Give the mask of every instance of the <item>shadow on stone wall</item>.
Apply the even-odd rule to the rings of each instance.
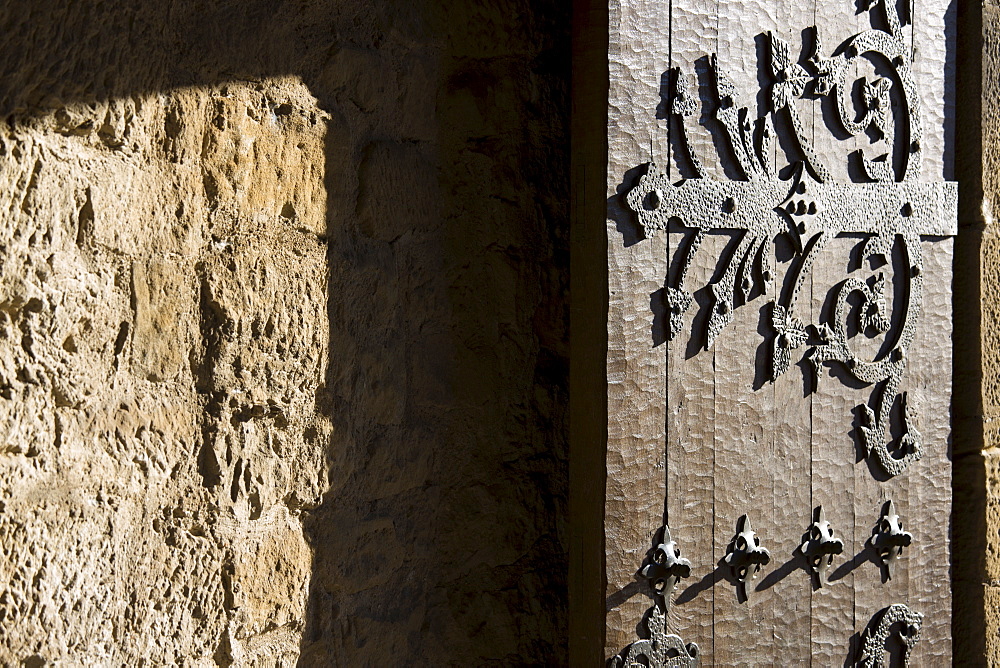
[[[0,115],[12,128],[72,105],[150,96],[191,87],[215,87],[214,97],[225,97],[226,82],[252,85],[272,77],[299,77],[328,117],[325,144],[326,231],[315,238],[327,245],[329,344],[324,382],[315,395],[316,412],[328,418],[333,435],[306,426],[283,469],[308,468],[311,454],[324,459],[319,486],[327,488],[318,505],[289,494],[275,501],[300,518],[313,557],[305,620],[285,620],[301,638],[299,665],[462,663],[470,665],[566,664],[568,322],[569,4],[556,2],[438,3],[361,3],[290,0],[134,2],[110,0],[96,3],[9,3],[0,10],[6,45],[0,57]],[[199,472],[188,491],[213,536],[214,522],[229,511],[211,499],[257,484],[237,464],[205,464],[211,437],[258,417],[253,406],[237,406],[224,384],[241,353],[212,353],[229,338],[226,310],[213,302],[211,264],[199,264],[200,351],[192,351],[192,373],[202,410],[198,462],[175,462]],[[203,637],[218,639],[213,658],[220,664],[239,663],[242,649],[275,628],[241,626],[232,552],[222,547],[219,565],[200,575],[212,582],[207,603],[226,609],[216,629],[204,611],[191,614]],[[38,643],[2,648],[8,657],[86,658],[86,645],[73,650]],[[123,585],[108,610],[142,597],[124,563],[116,566]],[[120,641],[118,659],[141,657],[142,642]],[[267,508],[257,508],[237,531],[250,531]],[[62,127],[63,134],[102,132],[85,124]],[[267,569],[241,587],[268,587]],[[155,645],[157,628],[134,630]],[[167,113],[167,125],[185,121]]]

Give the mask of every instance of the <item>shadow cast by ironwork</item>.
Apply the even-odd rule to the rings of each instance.
[[[728,565],[724,564],[720,564],[712,571],[704,576],[699,581],[688,586],[676,599],[676,604],[679,605],[692,601],[701,593],[710,589],[720,582],[727,579],[727,574],[730,569]]]
[[[888,578],[875,550],[867,545],[850,559],[845,561],[830,573],[828,581],[832,583],[842,579],[846,577],[865,564],[870,563],[882,571],[882,584],[886,583]]]

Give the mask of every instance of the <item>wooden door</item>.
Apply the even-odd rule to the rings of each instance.
[[[949,555],[952,235],[956,232],[957,189],[951,177],[954,29],[946,0],[916,0],[911,12],[898,3],[820,0],[630,0],[610,3],[608,166],[608,436],[606,510],[606,657],[618,665],[943,665],[951,660],[951,605]]]

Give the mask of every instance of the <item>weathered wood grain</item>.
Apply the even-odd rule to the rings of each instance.
[[[781,533],[771,512],[774,487],[772,441],[766,428],[773,406],[773,388],[767,385],[754,392],[756,364],[755,355],[760,312],[766,298],[759,297],[743,305],[735,304],[733,321],[714,342],[716,386],[715,470],[716,550],[721,559],[734,534],[739,517],[747,513],[763,545],[771,551]],[[735,587],[728,583],[715,597],[715,629],[717,638],[739,638],[738,642],[715,643],[716,664],[735,665],[749,661],[767,665],[775,661],[773,637],[774,621],[773,590],[755,588],[770,569],[765,569],[758,579],[745,582],[747,599],[740,603]],[[736,107],[747,108],[750,122],[757,117],[757,94],[760,88],[757,76],[758,57],[754,36],[757,30],[775,25],[778,5],[771,0],[719,0],[717,59],[720,71],[732,81],[737,92]],[[734,235],[728,252],[736,250],[741,235]],[[732,158],[726,153],[726,161],[733,168]]]
[[[804,395],[804,379],[801,366],[794,365],[773,383],[774,405],[771,418],[773,450],[774,496],[772,504],[776,524],[781,531],[772,538],[772,565],[759,586],[772,586],[776,622],[773,635],[776,653],[784,665],[809,665],[811,658],[810,636],[811,632],[810,615],[811,592],[810,577],[803,568],[804,562],[796,552],[809,519],[809,510],[812,506],[810,478],[811,463],[810,452],[811,430],[810,400]],[[811,284],[810,280],[803,289],[807,291]],[[782,267],[787,271],[791,262]]]
[[[691,578],[678,586],[670,618],[674,630],[687,642],[697,642],[704,665],[714,665],[714,598],[725,593],[711,586],[719,557],[715,552],[714,541],[715,490],[714,459],[715,419],[706,419],[706,413],[714,416],[716,392],[714,351],[705,351],[686,359],[687,345],[692,334],[690,328],[669,345],[668,409],[669,469],[667,502],[670,525],[676,539],[680,542],[683,555],[692,562]],[[693,285],[702,285],[709,281],[715,268],[714,253],[721,251],[721,237],[707,240],[688,272]],[[682,235],[671,234],[671,240],[675,249]]]
[[[858,444],[856,406],[870,401],[874,388],[853,381],[841,364],[825,365],[815,379],[806,364],[796,365],[806,348],[796,351],[791,369],[773,383],[766,382],[770,355],[765,302],[779,298],[780,284],[735,309],[734,318],[709,350],[704,350],[705,319],[712,304],[708,283],[719,278],[737,241],[727,234],[708,235],[690,270],[686,289],[700,292],[679,338],[666,344],[668,312],[659,297],[668,281],[668,263],[679,263],[687,239],[681,229],[644,241],[620,197],[642,172],[633,169],[653,158],[676,179],[693,176],[688,168],[669,165],[669,126],[660,97],[663,74],[678,65],[699,82],[703,99],[713,88],[707,66],[712,52],[740,93],[753,121],[765,99],[758,59],[769,55],[755,40],[771,29],[788,42],[795,58],[802,54],[803,29],[816,25],[822,39],[822,55],[829,55],[847,38],[870,27],[869,13],[855,14],[853,4],[818,0],[804,7],[790,0],[679,0],[661,5],[645,0],[611,5],[609,125],[609,427],[606,529],[608,590],[607,657],[636,639],[651,600],[646,585],[634,577],[665,519],[694,571],[675,591],[669,630],[700,645],[702,665],[841,665],[858,646],[857,636],[878,612],[893,603],[905,603],[928,616],[912,665],[940,665],[950,657],[950,593],[947,571],[950,498],[948,405],[950,400],[950,242],[924,241],[924,321],[912,348],[904,384],[924,438],[926,458],[891,480],[862,456]],[[948,19],[943,0],[917,5],[913,42],[924,111],[924,180],[937,180],[950,171],[948,91],[942,80],[949,67],[942,30]],[[899,258],[881,267],[860,256],[857,237],[832,240],[805,279],[795,315],[812,324],[828,318],[834,288],[850,275],[865,279],[884,271],[888,282],[903,280]],[[884,149],[884,141],[845,137],[823,116],[833,111],[823,100],[796,100],[811,140],[836,182],[863,178],[847,154],[860,147],[872,158]],[[772,564],[748,586],[749,600],[741,603],[721,561],[744,512],[772,554]],[[805,561],[793,555],[819,504],[845,545],[822,588],[813,592]],[[892,499],[916,541],[887,583],[867,544],[885,500]],[[739,178],[721,135],[713,136],[710,121],[689,125],[692,146],[712,179]],[[884,339],[852,329],[852,346],[870,359],[879,354]],[[786,136],[772,148],[776,168],[797,157],[793,140]],[[876,68],[858,65],[851,78],[880,76]],[[902,290],[888,295],[889,311],[901,306]],[[778,267],[779,278],[793,267],[786,254]]]
[[[812,430],[811,449],[812,471],[812,506],[823,506],[826,518],[844,543],[844,552],[827,572],[827,583],[812,593],[812,656],[816,665],[840,665],[849,652],[851,637],[854,631],[855,573],[848,564],[865,546],[855,534],[856,513],[850,494],[844,494],[855,486],[853,465],[856,460],[856,444],[851,432],[854,407],[868,396],[866,391],[845,385],[841,380],[848,376],[842,364],[832,367],[821,367],[815,375],[815,390],[811,397]],[[812,280],[813,322],[818,322],[826,299],[832,289],[847,277],[848,262],[857,239],[833,239],[816,262]]]
[[[696,303],[689,312],[685,327],[675,340],[664,344],[668,349],[667,404],[668,467],[667,502],[668,520],[685,556],[692,564],[692,577],[678,586],[670,616],[671,627],[686,641],[698,643],[703,665],[714,665],[714,599],[717,588],[710,586],[718,558],[714,548],[714,440],[715,420],[704,417],[715,412],[714,351],[699,351],[702,332],[695,327]],[[714,0],[677,0],[672,3],[671,66],[682,68],[695,83],[698,59],[704,57],[706,43],[714,44],[716,31]],[[716,239],[709,239],[695,258],[687,276],[686,289],[692,290],[710,282],[715,266],[715,255],[720,249]],[[708,169],[715,169],[714,151],[709,133],[702,125],[689,122],[691,149]],[[678,267],[694,233],[691,229],[670,234],[671,261]],[[660,306],[663,319],[662,326],[665,337],[669,315],[664,302]]]
[[[920,418],[919,424],[925,444],[925,456],[911,472],[916,493],[911,498],[912,512],[921,512],[919,521],[925,535],[911,555],[910,598],[917,609],[926,611],[916,665],[935,666],[947,664],[952,656],[951,609],[950,529],[951,507],[951,395],[953,315],[951,282],[954,240],[944,239],[921,243],[925,278],[922,323],[915,339],[911,359],[913,374],[911,406]],[[924,165],[921,177],[926,182],[954,178],[956,39],[956,5],[945,0],[915,0],[913,14],[914,74],[923,104]]]
[[[891,605],[898,603],[909,604],[908,586],[910,565],[908,555],[895,563],[891,580],[887,580],[884,571],[873,550],[866,548],[887,501],[892,500],[907,531],[913,525],[909,501],[909,471],[888,479],[877,463],[859,455],[860,459],[854,466],[854,510],[856,517],[854,536],[856,553],[854,576],[855,602],[855,631],[862,634],[877,613]],[[898,288],[901,281],[905,282],[905,276],[899,275],[899,261],[894,266],[891,262],[878,269],[886,274],[887,307],[894,321],[898,318],[902,294]],[[854,392],[855,402],[869,401],[877,386],[868,386]],[[904,383],[904,389],[912,380],[913,369],[909,367]],[[894,254],[899,254],[901,243],[898,239]],[[870,273],[866,260],[866,269],[858,274]],[[855,415],[855,441],[858,419]],[[898,435],[898,427],[892,431]]]
[[[814,390],[810,397],[812,423],[811,450],[811,468],[812,508],[822,506],[826,518],[844,544],[844,552],[827,571],[827,583],[812,592],[811,637],[811,657],[816,665],[841,665],[849,653],[854,627],[855,580],[853,570],[846,566],[863,547],[857,543],[854,529],[856,520],[854,505],[844,491],[854,487],[855,442],[850,432],[854,408],[865,394],[841,382],[848,376],[842,364],[809,371]],[[849,157],[866,139],[844,135],[829,98],[812,103],[813,142],[835,182],[852,182]],[[817,260],[811,278],[811,323],[818,324],[830,315],[828,299],[836,285],[848,277],[851,261],[856,239],[833,239]],[[868,28],[866,15],[857,15],[843,3],[814,2],[814,25],[825,56],[854,35]],[[859,73],[855,66],[853,80]]]
[[[924,457],[907,469],[910,504],[909,531],[914,534],[914,545],[905,559],[908,572],[908,598],[913,609],[924,614],[921,637],[913,656],[913,666],[938,666],[947,664],[952,654],[951,631],[951,592],[949,559],[951,491],[950,434],[950,407],[952,335],[950,281],[940,279],[951,274],[953,241],[949,239],[922,243],[925,281],[922,322],[911,349],[910,407],[920,416],[919,425],[924,445]]]
[[[912,36],[914,48],[913,74],[923,102],[922,111],[924,156],[921,181],[954,180],[954,164],[956,52],[957,47],[956,4],[945,0],[914,0]]]
[[[908,402],[924,441],[924,457],[906,470],[908,498],[908,530],[914,534],[914,543],[906,558],[908,602],[912,609],[925,615],[920,640],[911,657],[912,666],[936,666],[945,664],[951,659],[951,594],[949,560],[951,491],[950,424],[952,311],[951,306],[952,239],[921,242],[924,284],[921,320],[908,357]],[[948,59],[949,31],[953,38],[955,26],[946,20],[950,4],[939,0],[915,1],[911,32],[914,57],[913,70],[922,104],[923,148],[922,181],[934,181],[952,177],[954,154],[949,142],[953,137],[954,59]]]
[[[753,349],[745,344],[750,331],[756,331],[756,319],[749,306],[736,310],[733,323],[715,342],[716,379],[715,474],[716,553],[721,559],[735,533],[740,516],[747,514],[763,545],[770,550],[777,534],[770,511],[772,494],[770,439],[765,439],[763,405],[748,391],[754,376],[747,358]],[[741,602],[735,586],[723,580],[715,598],[716,664],[721,665],[737,665],[749,656],[758,663],[769,664],[773,661],[772,633],[774,621],[770,590],[756,591],[757,580],[747,580],[748,599]],[[739,642],[717,642],[727,638],[740,638]]]
[[[666,363],[664,347],[654,347],[651,335],[653,317],[648,297],[664,284],[666,269],[666,241],[662,237],[638,241],[638,228],[618,194],[633,185],[636,166],[649,161],[651,149],[666,150],[666,142],[654,118],[659,99],[659,73],[667,68],[669,53],[669,5],[644,1],[611,5],[609,64],[608,234],[609,238],[608,395],[609,429],[606,496],[607,657],[636,639],[644,615],[652,603],[648,587],[635,577],[662,521],[665,486]]]
[[[796,363],[806,349],[800,347],[793,355],[791,368],[774,381],[774,488],[773,511],[780,530],[776,538],[775,560],[772,570],[776,624],[774,630],[775,653],[788,665],[808,665],[812,659],[811,634],[811,579],[797,550],[810,519],[812,504],[810,443],[812,426],[806,367]],[[801,49],[802,29],[815,23],[813,3],[798,3],[792,0],[781,3],[781,21],[774,34],[790,45],[792,54],[797,57]],[[783,235],[776,243],[783,251],[778,256],[784,260],[774,292],[774,301],[779,304],[787,282],[791,284],[798,261],[790,256],[791,245]],[[781,118],[777,121],[776,168],[785,170],[790,161],[786,149],[795,143],[787,119]],[[812,307],[809,297],[813,278],[807,274],[804,280],[799,308],[795,315],[807,323],[812,319]],[[811,129],[814,121],[812,105],[809,100],[796,101],[807,127]],[[769,56],[769,48],[762,52]]]
[[[635,639],[634,628],[650,605],[647,589],[634,577],[652,543],[653,533],[661,522],[664,466],[663,393],[655,385],[662,387],[664,366],[659,351],[649,352],[648,334],[652,319],[648,316],[648,296],[644,305],[642,295],[656,290],[655,253],[663,257],[665,244],[654,240],[641,247],[642,251],[627,256],[627,261],[610,264],[609,275],[622,279],[611,291],[609,325],[609,414],[617,416],[609,429],[606,501],[606,540],[609,547],[606,557],[609,627],[621,629],[617,637],[608,636],[609,649],[619,648]]]

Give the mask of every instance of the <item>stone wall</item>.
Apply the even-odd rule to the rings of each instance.
[[[959,31],[957,99],[956,176],[960,183],[959,234],[956,238],[954,298],[955,338],[953,423],[954,492],[952,573],[955,596],[954,626],[956,665],[996,665],[1000,658],[1000,494],[998,434],[995,423],[1000,414],[1000,350],[995,323],[1000,315],[1000,239],[995,228],[997,207],[998,142],[1000,135],[1000,108],[996,104],[1000,53],[1000,14],[994,2],[959,4],[957,15]]]
[[[145,2],[108,0],[92,3],[8,3],[0,9],[6,45],[0,56],[0,616],[1,664],[360,665],[566,663],[567,336],[569,3],[507,0],[485,3],[299,1]]]

